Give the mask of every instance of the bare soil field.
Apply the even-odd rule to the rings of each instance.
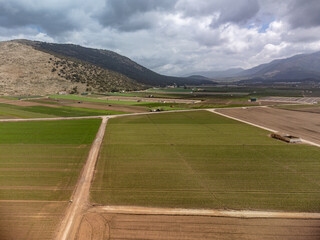
[[[265,98],[261,98],[260,101],[266,101],[283,102],[297,103],[304,104],[313,104],[319,102],[320,102],[320,97],[263,97]]]
[[[76,237],[77,240],[109,240],[114,239],[123,240],[127,239],[152,240],[186,239],[190,240],[207,239],[221,239],[232,240],[237,239],[266,240],[270,239],[293,240],[314,240],[319,239],[320,233],[320,220],[296,219],[253,219],[222,217],[198,216],[184,216],[152,215],[128,214],[120,214],[90,211],[84,215]]]
[[[263,107],[259,108],[248,108],[226,109],[217,109],[216,111],[227,115],[233,117],[276,130],[285,133],[291,134],[316,143],[320,144],[320,116],[318,113],[304,112],[295,111],[279,109]]]
[[[36,201],[28,200],[19,201],[1,200],[0,207],[0,240],[25,239],[32,239],[51,240],[56,232],[56,227],[61,219],[68,204],[67,201]]]

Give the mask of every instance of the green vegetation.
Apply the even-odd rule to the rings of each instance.
[[[205,87],[201,86],[197,87],[188,87],[186,90],[184,87],[176,88],[164,88],[154,89],[154,88],[146,90],[150,93],[155,92],[159,92],[168,93],[175,92],[176,94],[180,92],[182,96],[186,94],[189,95],[193,95],[199,93],[206,95],[206,93],[209,95],[214,93],[218,94],[233,95],[241,94],[246,95],[253,97],[275,96],[292,97],[301,97],[305,95],[308,96],[320,96],[320,90],[316,89],[312,89],[310,92],[310,88],[297,87],[287,86],[286,87],[282,86],[275,87],[269,86],[236,86],[232,85],[230,86],[217,86]]]
[[[31,122],[15,122],[1,123],[0,128],[0,186],[9,186],[14,188],[0,188],[0,199],[13,200],[25,199],[32,200],[67,200],[70,196],[72,192],[81,168],[85,160],[88,151],[98,129],[101,120],[97,119],[90,119],[88,120],[74,120]]]
[[[191,88],[178,87],[176,88],[151,88],[146,90],[146,91],[151,92],[163,92],[167,93],[166,92],[170,93],[171,92],[175,92],[188,93],[192,92],[192,88],[190,89]]]
[[[116,118],[110,120],[107,126],[106,136],[97,166],[97,170],[91,192],[92,201],[103,204],[198,208],[235,209],[265,209],[295,211],[320,211],[319,163],[320,155],[320,148],[304,145],[290,145],[268,137],[269,132],[204,111],[197,112],[167,113]]]
[[[89,149],[99,127],[101,120],[97,119],[90,119],[88,120],[74,120],[52,121],[30,122],[9,122],[0,124],[0,200],[2,200],[0,207],[0,228],[3,229],[0,233],[0,239],[53,239],[57,226],[61,220],[67,206],[80,172],[88,154]],[[12,200],[23,200],[22,202],[10,201]]]
[[[127,101],[108,100],[98,99],[96,98],[84,97],[77,95],[51,95],[48,97],[56,99],[65,99],[70,100],[83,101],[101,103],[117,104],[126,105],[142,105],[148,103],[148,102]]]
[[[93,141],[98,124],[99,126],[100,119],[84,119],[80,120],[41,121],[41,122],[36,121],[28,122],[11,122],[1,123],[0,128],[0,144],[89,144]]]
[[[101,120],[97,119],[87,119],[85,120],[74,120],[31,122],[15,122],[1,123],[0,128],[0,186],[10,186],[10,188],[0,188],[0,200],[26,200],[66,200],[70,197],[82,166],[86,158],[88,151],[98,129]]]
[[[52,115],[37,113],[28,111],[28,109],[27,107],[23,107],[6,104],[1,104],[0,102],[0,118],[13,118],[11,117],[20,118],[46,118],[53,117]]]
[[[41,118],[64,117],[69,117],[88,116],[111,115],[120,114],[124,114],[125,112],[116,111],[108,110],[93,109],[63,106],[56,107],[38,106],[21,106],[5,104],[0,104],[0,118],[8,118],[12,117],[21,118]]]

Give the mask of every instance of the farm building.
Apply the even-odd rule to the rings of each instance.
[[[272,132],[271,137],[272,137],[276,139],[278,139],[284,141],[288,143],[297,143],[301,142],[301,139],[299,137],[293,136],[287,134],[273,133]]]

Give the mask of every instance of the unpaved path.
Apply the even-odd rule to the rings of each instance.
[[[82,214],[88,205],[89,195],[89,191],[93,177],[95,167],[99,152],[103,139],[108,118],[103,116],[102,121],[99,129],[95,139],[89,152],[87,160],[77,184],[73,195],[71,199],[73,201],[68,208],[64,218],[62,221],[60,230],[57,234],[56,239],[59,240],[67,240],[74,239],[75,233],[77,228],[80,223]]]
[[[103,213],[129,214],[152,215],[160,215],[199,216],[229,217],[238,218],[283,218],[290,219],[288,218],[301,219],[320,219],[320,213],[300,212],[291,212],[269,211],[263,211],[241,210],[225,210],[203,209],[193,209],[171,208],[163,208],[128,206],[102,206],[98,207],[90,208],[90,212]]]

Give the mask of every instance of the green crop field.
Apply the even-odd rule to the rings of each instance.
[[[0,123],[0,229],[0,239],[52,239],[57,226],[67,206],[82,167],[85,161],[92,142],[99,127],[101,120],[97,119],[90,119],[86,120],[73,120],[30,122],[12,122]]]
[[[147,103],[149,102],[141,102],[133,101],[127,100],[129,101],[115,100],[106,100],[100,99],[93,97],[84,97],[76,95],[51,95],[50,98],[57,99],[65,99],[70,100],[83,101],[101,103],[115,104],[126,105],[130,105],[137,106],[142,105]]]
[[[178,113],[166,113],[116,118],[110,120],[107,126],[105,139],[97,166],[97,170],[91,192],[91,200],[96,203],[112,205],[128,205],[195,208],[228,209],[264,209],[294,211],[320,211],[320,149],[312,146],[304,145],[291,145],[268,137],[269,132],[204,111]]]
[[[45,106],[21,106],[6,104],[0,104],[0,118],[42,118],[65,117],[71,117],[88,116],[111,115],[120,114],[124,114],[125,112],[116,111],[108,110],[94,109],[75,107],[62,106],[54,107],[56,106],[51,107]]]

